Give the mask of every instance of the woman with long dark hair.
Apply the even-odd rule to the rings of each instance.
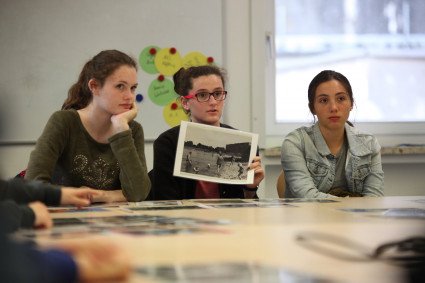
[[[329,70],[325,70],[316,75],[311,82],[308,89],[308,106],[316,121],[312,127],[302,127],[288,134],[282,145],[281,162],[285,174],[286,184],[285,197],[310,198],[318,198],[356,196],[383,196],[384,175],[381,162],[380,146],[374,135],[358,132],[348,120],[354,101],[351,85],[346,77],[340,73]]]
[[[105,50],[95,56],[85,64],[76,83],[69,90],[68,97],[64,103],[61,111],[55,112],[50,118],[31,155],[25,178],[40,180],[62,185],[78,187],[89,187],[102,190],[102,195],[97,197],[94,201],[143,201],[150,192],[150,182],[147,171],[144,149],[144,135],[142,126],[134,120],[138,111],[135,101],[135,91],[138,85],[136,61],[125,53],[115,50]]]

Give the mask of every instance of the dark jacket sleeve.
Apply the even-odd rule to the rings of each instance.
[[[39,251],[33,244],[26,242],[16,242],[9,238],[5,229],[7,225],[6,220],[3,216],[9,212],[1,208],[0,209],[0,233],[0,282],[42,283],[67,282],[75,282],[77,278],[77,266],[71,255],[63,251],[57,250]]]
[[[179,131],[180,127],[177,126],[165,132],[158,137],[153,144],[154,156],[152,180],[152,198],[158,200],[169,200],[182,199],[183,197],[180,192],[182,186],[179,186],[178,179],[173,176],[173,172],[176,152]]]
[[[131,125],[131,130],[121,132],[113,136],[109,139],[111,148],[118,161],[120,169],[120,181],[123,194],[128,201],[133,201],[133,202],[145,200],[150,191],[151,185],[148,175],[144,149],[144,136],[143,129],[140,124],[133,122]]]
[[[35,219],[35,215],[32,209],[25,205],[19,205],[11,200],[0,201],[0,208],[2,220],[3,230],[7,233],[11,233],[21,228],[29,228],[33,227]]]
[[[52,185],[38,181],[28,181],[20,179],[12,179],[8,181],[0,180],[0,200],[5,200],[9,199],[14,201],[20,204],[24,204],[35,201],[40,201],[49,206],[56,205],[60,205],[61,191],[58,186]]]

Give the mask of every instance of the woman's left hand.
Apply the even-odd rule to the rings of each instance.
[[[63,205],[74,205],[78,207],[80,207],[87,206],[91,204],[91,200],[96,197],[102,195],[102,191],[96,190],[89,188],[78,188],[66,187],[62,187],[61,190],[61,197],[60,204]]]
[[[118,190],[98,190],[99,194],[95,196],[93,196],[92,201],[96,203],[96,202],[107,203],[119,202],[123,202],[127,201],[121,189],[116,189]]]
[[[261,157],[259,156],[255,156],[252,161],[252,162],[249,167],[249,170],[254,170],[254,180],[253,184],[250,184],[246,186],[249,188],[254,188],[258,187],[261,182],[264,178],[264,171],[261,165]]]

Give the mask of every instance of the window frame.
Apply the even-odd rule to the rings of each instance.
[[[276,115],[275,98],[276,69],[275,64],[276,55],[274,43],[275,27],[275,17],[274,0],[251,0],[251,39],[252,47],[251,51],[252,69],[251,75],[252,77],[253,105],[258,106],[253,108],[253,131],[257,132],[264,137],[259,143],[261,147],[268,147],[279,146],[287,134],[298,127],[311,125],[313,121],[313,115],[310,123],[277,123],[275,120]],[[368,132],[375,135],[382,146],[393,146],[401,144],[425,144],[425,122],[358,122],[354,121],[356,128],[362,131]],[[306,108],[308,103],[306,94]],[[263,95],[255,95],[258,93]]]

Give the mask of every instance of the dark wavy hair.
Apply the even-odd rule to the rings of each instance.
[[[86,63],[83,68],[76,83],[72,85],[68,92],[68,96],[62,105],[62,109],[81,109],[87,106],[92,101],[92,94],[88,86],[89,79],[95,79],[102,87],[106,79],[110,75],[121,66],[125,65],[133,67],[137,70],[137,63],[133,58],[122,52],[117,50],[103,50]]]

